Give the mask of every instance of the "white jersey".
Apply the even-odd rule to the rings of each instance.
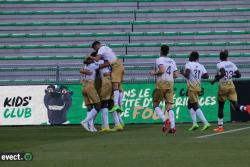
[[[207,71],[203,65],[198,62],[192,62],[190,61],[185,64],[185,69],[189,69],[190,70],[190,74],[187,79],[188,87],[191,90],[196,90],[200,91],[201,81],[203,75],[207,73]]]
[[[112,62],[116,60],[117,58],[114,52],[110,47],[106,46],[101,46],[100,49],[99,49],[97,54],[100,55],[103,60],[108,60],[106,61]]]
[[[238,69],[236,65],[230,61],[221,61],[221,62],[217,64],[217,68],[219,73],[220,69],[224,68],[225,69],[225,73],[226,73],[224,77],[220,79],[220,86],[222,87],[229,88],[234,87],[233,81],[232,80],[233,76]]]
[[[111,68],[110,67],[106,67],[104,68],[100,68],[99,70],[101,78],[103,78],[104,74],[106,73],[110,73],[111,72]],[[100,61],[96,62],[96,63],[100,64],[98,65],[104,64],[104,60],[98,60]]]
[[[88,70],[92,72],[92,74],[90,75],[82,74],[82,79],[85,80],[90,80],[95,81],[96,77],[96,70],[99,69],[99,64],[95,63],[90,63],[92,64],[86,65],[82,68],[85,70]]]
[[[176,70],[177,72],[177,67],[175,61],[172,59],[168,57],[159,57],[161,58],[157,58],[155,63],[155,67],[157,71],[159,70],[159,66],[162,65],[164,66],[165,70],[163,74],[159,76],[156,76],[156,80],[159,81],[168,81],[172,82],[174,81],[173,74]]]

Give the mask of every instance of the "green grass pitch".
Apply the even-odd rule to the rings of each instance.
[[[37,167],[72,167],[76,166],[87,167],[250,167],[250,129],[223,134],[200,139],[194,137],[213,133],[212,128],[206,132],[202,132],[198,130],[194,132],[188,132],[187,129],[190,124],[177,124],[177,136],[165,135],[161,132],[161,125],[157,124],[144,124],[142,125],[130,125],[126,126],[126,130],[121,132],[98,133],[92,134],[84,131],[80,125],[60,126],[51,127],[47,126],[0,127],[0,152],[20,152],[18,151],[32,152],[34,157],[33,161],[6,162],[0,161],[0,167],[30,167],[28,166]],[[236,129],[250,126],[246,123],[229,123],[225,125],[226,130]]]

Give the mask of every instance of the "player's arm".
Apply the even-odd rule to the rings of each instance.
[[[160,65],[159,66],[159,70],[157,71],[151,71],[150,74],[153,75],[160,75],[164,74],[165,70],[165,68],[162,64]]]
[[[175,79],[179,77],[179,71],[177,69],[175,72],[174,70],[173,77]]]
[[[213,84],[218,81],[226,75],[226,72],[224,68],[222,68],[218,71],[220,72],[216,74],[214,78],[215,79],[211,81],[211,84]]]
[[[92,72],[90,70],[84,69],[80,69],[80,73],[83,74],[88,75],[92,75]]]
[[[182,69],[181,68],[180,72],[185,78],[189,78],[191,70],[190,72],[190,69],[184,69],[186,70]]]
[[[203,79],[208,79],[209,77],[208,73],[204,73],[201,77]]]
[[[241,76],[241,74],[239,70],[235,71],[235,72],[233,76],[233,78],[240,78]]]
[[[104,64],[100,64],[99,67],[99,69],[105,68],[110,66],[110,65],[108,61],[104,61]]]

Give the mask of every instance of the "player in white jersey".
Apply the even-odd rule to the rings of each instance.
[[[121,84],[122,80],[123,82],[124,71],[124,67],[122,63],[117,57],[113,50],[110,47],[106,46],[102,46],[100,42],[99,41],[95,41],[94,43],[93,41],[92,48],[97,52],[97,56],[93,57],[91,57],[93,60],[98,61],[102,58],[103,60],[108,61],[111,67],[112,67],[111,76],[113,89],[114,99],[114,107],[109,111],[112,112],[113,112],[117,110],[121,110],[120,106],[119,105],[119,96],[120,92],[119,91]]]
[[[204,66],[198,62],[199,58],[199,53],[197,52],[192,52],[190,55],[189,60],[186,64],[185,66],[185,70],[180,71],[183,76],[187,79],[188,91],[188,98],[189,96],[188,103],[188,108],[190,112],[193,124],[191,128],[189,129],[190,131],[198,129],[199,127],[196,120],[196,114],[204,124],[202,130],[206,130],[211,126],[206,119],[202,111],[199,107],[198,102],[198,96],[200,95],[201,91],[201,79],[206,79],[210,78]]]
[[[98,64],[94,62],[89,58],[87,58],[84,62],[85,66],[80,71],[81,74],[83,74],[82,81],[83,86],[82,93],[84,97],[85,103],[85,104],[87,107],[88,111],[87,116],[81,123],[84,128],[88,131],[95,132],[93,131],[97,131],[94,126],[94,119],[99,111],[100,109],[100,105],[101,105],[99,96],[95,87],[96,71],[98,68],[99,70],[99,64]]]
[[[167,56],[169,52],[169,47],[166,45],[162,45],[161,48],[160,58],[157,58],[155,64],[155,70],[150,73],[151,75],[156,76],[156,88],[153,93],[153,106],[156,113],[163,122],[165,122],[163,127],[162,129],[164,133],[171,133],[175,134],[176,132],[175,123],[175,119],[173,109],[173,103],[174,105],[173,96],[173,89],[174,79],[178,77],[178,72],[176,64],[174,60],[168,57]],[[162,100],[164,100],[166,105],[167,110],[169,117],[169,119],[167,119],[159,106],[159,105]],[[170,131],[169,128],[169,123],[170,125]]]
[[[220,58],[221,62],[217,64],[217,68],[218,72],[213,81],[211,81],[211,84],[213,84],[218,81],[219,81],[218,100],[219,105],[218,112],[218,128],[214,129],[214,131],[219,133],[224,131],[223,125],[223,121],[224,113],[223,111],[225,102],[228,99],[230,102],[235,111],[244,111],[250,112],[250,111],[248,111],[249,107],[245,106],[243,106],[239,107],[237,103],[237,95],[234,84],[232,78],[240,78],[241,74],[238,69],[236,65],[232,62],[228,60],[228,50],[224,50],[220,52]]]
[[[101,101],[102,120],[102,127],[101,132],[111,131],[109,125],[108,115],[109,109],[112,109],[113,105],[113,94],[112,89],[111,72],[111,68],[108,62],[103,60],[104,59],[101,59],[97,62],[96,63],[100,65],[99,69],[99,73],[101,81],[100,87],[100,91],[99,94]],[[123,128],[120,123],[119,118],[117,111],[112,112],[112,113],[115,125],[115,127],[112,131],[114,130],[123,130]],[[92,52],[91,56],[95,57],[97,54],[97,52]]]

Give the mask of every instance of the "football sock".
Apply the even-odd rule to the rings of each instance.
[[[119,105],[122,106],[123,94],[123,92],[120,92],[119,95]]]
[[[155,107],[155,111],[156,113],[163,122],[167,121],[166,120],[166,118],[164,114],[160,108],[159,107]]]
[[[109,114],[108,108],[103,108],[102,111],[102,127],[108,127],[109,125],[108,112]]]
[[[114,93],[114,105],[119,105],[119,94],[120,94],[119,90],[115,90]]]
[[[117,113],[120,124],[124,124],[124,123],[121,117],[121,114],[119,112]]]
[[[88,115],[87,113],[87,116],[84,121],[84,122],[88,122],[94,119],[94,118],[97,114],[98,113],[96,109],[94,107],[89,113]]]
[[[175,118],[173,110],[170,110],[168,111],[169,115],[170,125],[171,129],[174,128],[175,128]]]
[[[219,127],[223,127],[223,117],[222,119],[218,118],[218,125]]]
[[[204,124],[208,124],[208,122],[205,117],[201,109],[199,107],[196,111],[197,116],[198,116],[203,123]]]
[[[115,125],[119,125],[120,123],[119,124],[119,119],[116,111],[115,111],[112,113]]]
[[[196,113],[192,108],[188,111],[190,111],[190,114],[192,119],[193,125],[197,124]]]

